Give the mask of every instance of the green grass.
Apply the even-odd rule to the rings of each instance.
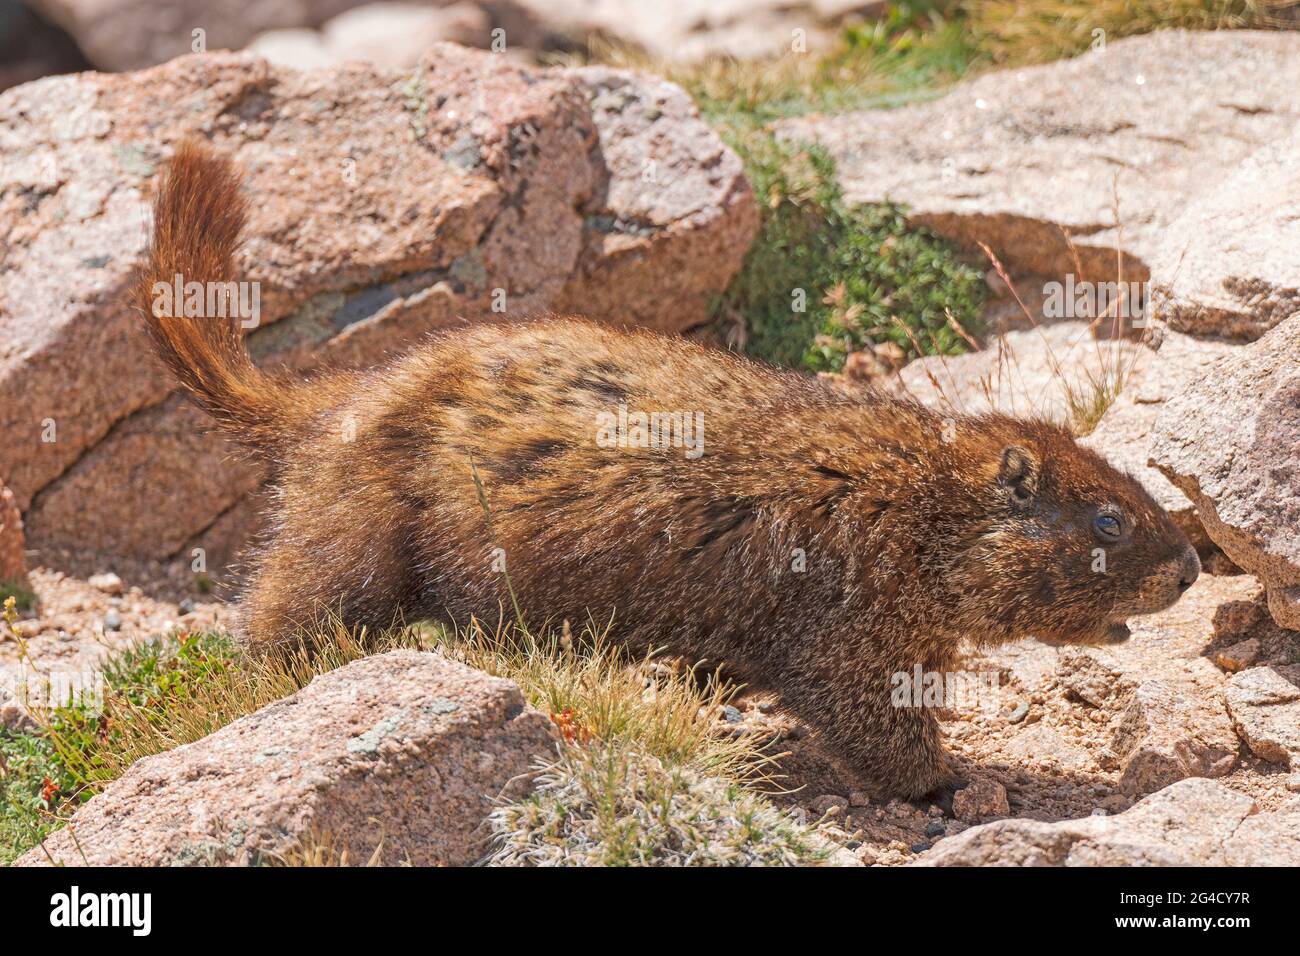
[[[1295,0],[1027,0],[965,0],[960,6],[969,42],[990,60],[998,64],[1015,65],[1043,62],[1082,53],[1104,42],[1161,29],[1177,28],[1200,29],[1264,28],[1286,24],[1282,17],[1287,8],[1295,6]]]
[[[649,59],[635,52],[609,47],[594,49],[600,60],[661,74],[691,92],[707,119],[713,120],[743,114],[765,123],[792,116],[891,106],[937,96],[958,80],[994,67],[1014,67],[1077,55],[1107,41],[1167,28],[1217,29],[1295,26],[1296,19],[1283,16],[1297,0],[947,0],[912,0],[892,4],[886,16],[844,29],[831,51],[795,53],[757,62],[718,58],[687,65]]]
[[[126,769],[130,741],[141,725],[165,727],[173,713],[229,673],[237,654],[231,641],[222,634],[206,633],[158,638],[110,658],[105,667],[103,702],[82,698],[35,709],[36,729],[0,728],[0,863],[7,863],[59,827],[78,806]]]
[[[713,307],[717,318],[743,317],[747,328],[746,352],[765,361],[815,372],[841,370],[847,354],[875,343],[894,342],[911,358],[921,354],[959,354],[968,348],[952,322],[977,335],[986,291],[981,271],[952,245],[923,230],[908,226],[903,209],[893,205],[851,206],[844,201],[831,158],[820,148],[777,141],[764,127],[722,129],[723,136],[744,160],[762,212],[760,232],[737,275]]]
[[[832,50],[816,52],[793,52],[762,61],[739,61],[721,56],[690,65],[655,59],[632,49],[594,43],[590,55],[601,62],[652,72],[679,84],[694,96],[707,120],[726,123],[739,114],[764,123],[792,116],[891,106],[935,96],[959,80],[992,67],[1013,67],[1077,55],[1104,41],[1169,28],[1209,29],[1294,27],[1296,0],[907,0],[891,4],[885,16],[845,28]]]
[[[605,61],[656,71],[681,85],[694,97],[703,115],[742,159],[758,200],[762,228],[738,274],[712,311],[722,328],[744,320],[747,353],[764,361],[814,372],[840,370],[848,353],[875,343],[894,342],[907,354],[960,354],[967,346],[948,321],[947,312],[966,330],[976,333],[985,291],[980,272],[951,245],[906,223],[904,210],[892,205],[852,207],[844,200],[832,158],[819,147],[777,141],[772,122],[810,112],[892,105],[937,93],[983,63],[980,52],[969,42],[961,21],[934,3],[900,3],[882,21],[845,30],[836,49],[822,56],[792,53],[759,65],[722,59],[688,67],[649,61],[620,51],[604,50]]]
[[[990,57],[972,42],[960,13],[947,10],[951,5],[931,2],[895,3],[886,17],[844,30],[833,50],[816,53],[788,52],[777,58],[753,62],[720,57],[688,65],[650,58],[636,51],[596,44],[593,57],[607,64],[652,72],[673,81],[692,94],[706,119],[716,124],[733,125],[737,117],[761,123],[817,112],[831,112],[892,105],[932,96],[974,70],[991,65]]]
[[[30,610],[35,607],[36,599],[35,593],[27,585],[13,581],[2,581],[0,585],[0,607],[11,595],[15,600],[15,605],[18,611]]]
[[[163,637],[115,655],[105,663],[102,708],[80,700],[34,710],[36,730],[0,730],[0,863],[9,862],[63,824],[81,803],[122,775],[136,760],[195,741],[305,686],[314,676],[365,656],[398,648],[436,650],[481,670],[516,681],[529,701],[555,720],[574,760],[584,760],[606,747],[629,747],[670,769],[688,768],[692,773],[730,782],[762,780],[767,762],[761,741],[716,733],[712,716],[729,698],[734,689],[689,673],[650,675],[646,662],[628,659],[597,630],[571,634],[567,627],[538,634],[512,623],[491,630],[473,622],[458,630],[423,624],[367,636],[338,627],[315,640],[314,651],[248,658],[225,635],[212,633]]]

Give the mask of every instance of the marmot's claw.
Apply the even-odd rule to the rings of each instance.
[[[969,780],[954,776],[924,795],[919,802],[929,805],[931,804],[939,806],[946,816],[953,816],[953,800],[955,793],[968,785]]]

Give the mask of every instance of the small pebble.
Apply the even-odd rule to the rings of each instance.
[[[1024,720],[1029,711],[1029,705],[1022,701],[1016,704],[1016,705],[1007,718],[1008,722],[1012,724],[1017,724]]]
[[[849,801],[841,796],[828,794],[816,798],[810,806],[813,813],[823,816],[836,816],[849,807]]]
[[[90,586],[103,593],[111,595],[120,595],[123,591],[123,584],[120,578],[114,573],[109,572],[92,575],[87,581]]]
[[[946,827],[944,821],[940,819],[934,819],[929,822],[925,829],[925,836],[930,838],[941,837],[946,831]]]
[[[120,613],[114,609],[108,611],[103,620],[103,627],[105,632],[114,631],[118,631],[121,627],[123,622]]]
[[[741,723],[744,719],[742,713],[735,707],[731,705],[725,705],[722,709],[722,714],[725,721],[729,723]]]
[[[911,844],[910,848],[913,853],[921,853],[931,849],[931,843],[923,841]]]
[[[984,779],[975,779],[966,787],[956,792],[953,797],[953,814],[956,819],[969,823],[980,823],[1009,816],[1010,812],[1007,791],[1003,785],[995,781]]]
[[[192,613],[194,609],[194,602],[189,598],[183,598],[178,605],[178,614],[185,615]]]
[[[1258,639],[1251,638],[1215,652],[1213,656],[1215,663],[1225,670],[1234,673],[1249,667],[1258,656],[1260,651],[1260,643]]]
[[[1288,791],[1300,793],[1300,773],[1290,775],[1287,779],[1285,786]]]

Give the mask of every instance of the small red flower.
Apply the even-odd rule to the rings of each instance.
[[[578,719],[571,708],[566,707],[562,712],[550,714],[550,719],[556,724],[567,743],[587,743],[593,735],[590,729],[582,724]]]
[[[43,784],[41,790],[41,796],[47,807],[51,809],[55,797],[60,792],[60,788],[47,776],[43,778]]]

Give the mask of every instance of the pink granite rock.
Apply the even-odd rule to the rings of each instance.
[[[527,789],[535,759],[552,755],[557,735],[549,719],[526,704],[517,686],[429,652],[395,651],[357,661],[318,677],[301,691],[245,717],[192,744],[141,760],[80,809],[68,824],[18,860],[16,865],[44,865],[52,861],[72,865],[250,865],[290,852],[305,843],[325,843],[355,862],[365,862],[380,847],[380,862],[422,865],[467,865],[480,858],[486,833],[483,823],[498,796]]]
[[[915,866],[1169,866],[1300,865],[1300,806],[1263,813],[1252,798],[1210,780],[1198,778],[1178,782],[1145,798],[1123,813],[1049,823],[1026,819],[1005,820],[974,827],[945,840],[918,858]]]
[[[1204,371],[1203,375],[1167,402],[1155,424],[1149,452],[1150,461],[1191,500],[1209,537],[1240,567],[1257,576],[1267,589],[1269,611],[1282,627],[1300,630],[1300,315],[1283,322],[1259,340],[1237,350]]]

